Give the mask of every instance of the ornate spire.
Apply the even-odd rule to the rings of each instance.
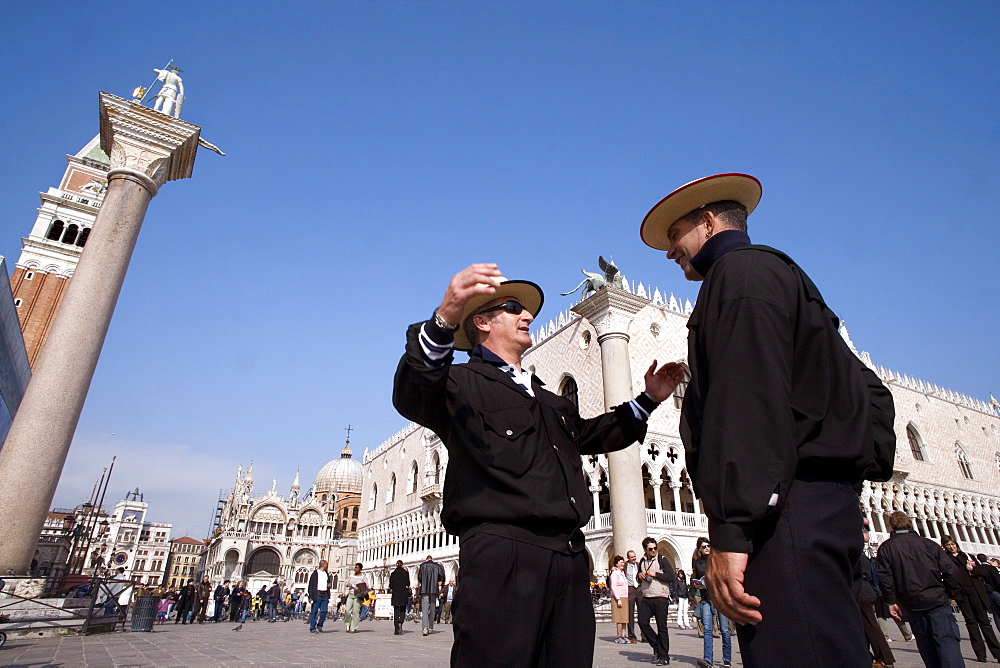
[[[291,487],[291,498],[297,498],[299,494],[300,490],[300,478],[299,469],[297,469],[294,480]]]

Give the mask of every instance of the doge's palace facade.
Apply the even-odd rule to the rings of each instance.
[[[966,552],[1000,553],[1000,406],[947,390],[874,365],[866,352],[858,356],[876,371],[892,392],[896,406],[897,451],[892,480],[885,483],[866,483],[859,503],[872,522],[874,543],[887,538],[885,517],[896,508],[908,511],[923,534],[936,540],[944,533],[955,537]],[[413,572],[428,553],[444,564],[449,580],[458,573],[458,539],[445,533],[440,521],[441,489],[448,462],[447,451],[433,432],[412,423],[363,457],[364,473],[358,555],[378,588],[399,558]],[[684,449],[678,429],[685,384],[652,414],[645,443],[632,446],[640,449],[644,499],[647,533],[658,540],[660,552],[687,571],[697,537],[707,534],[707,522],[685,467]],[[537,327],[523,362],[554,392],[575,398],[584,418],[605,412],[601,355],[594,324],[570,310]],[[653,361],[687,360],[687,320],[693,306],[639,284],[625,289],[645,301],[628,326],[628,347],[634,395],[643,389],[643,372]],[[612,548],[612,524],[607,456],[584,456],[583,467],[592,495],[595,515],[584,529],[595,582],[606,576]],[[845,329],[841,332],[853,350],[854,346]]]

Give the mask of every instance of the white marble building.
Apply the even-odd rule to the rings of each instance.
[[[894,477],[888,483],[866,483],[860,505],[873,522],[875,542],[885,539],[885,515],[900,508],[914,516],[921,531],[935,540],[944,532],[955,536],[966,551],[1000,554],[1000,405],[970,398],[874,365],[866,353],[858,354],[888,385],[896,402],[898,443]],[[445,532],[440,522],[441,486],[449,455],[433,432],[412,423],[363,457],[364,473],[358,553],[377,586],[399,558],[413,571],[428,553],[444,564],[449,578],[457,574],[458,540]],[[678,431],[682,386],[672,401],[664,402],[651,418],[646,443],[630,446],[640,450],[647,533],[659,541],[661,552],[687,571],[697,536],[707,535],[707,524],[685,468],[684,449]],[[600,344],[594,324],[567,310],[546,323],[537,320],[532,346],[523,362],[556,393],[575,396],[583,416],[605,412]],[[687,320],[693,305],[637,284],[627,290],[641,300],[636,314],[613,314],[629,334],[629,359],[634,393],[643,390],[642,374],[654,358],[661,362],[687,359]],[[583,464],[593,497],[594,516],[584,530],[596,582],[605,577],[612,549],[607,457],[585,456]]]
[[[356,553],[362,473],[361,464],[353,459],[348,440],[340,456],[320,469],[310,490],[301,496],[298,471],[288,497],[278,494],[274,481],[269,491],[259,496],[253,495],[253,466],[249,467],[244,475],[241,466],[237,474],[234,488],[224,503],[204,561],[205,573],[215,582],[245,580],[253,592],[277,579],[291,590],[306,590],[309,575],[322,558],[327,560],[336,585],[352,572]]]

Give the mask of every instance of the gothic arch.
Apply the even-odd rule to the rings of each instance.
[[[249,574],[264,571],[276,576],[280,574],[281,564],[282,560],[280,554],[273,547],[262,547],[255,550],[250,556],[247,562],[246,573]]]

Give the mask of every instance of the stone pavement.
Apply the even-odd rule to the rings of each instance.
[[[0,666],[169,666],[318,665],[343,667],[400,666],[419,668],[447,665],[452,638],[451,626],[439,624],[432,636],[422,637],[418,623],[406,622],[404,636],[393,636],[391,622],[384,620],[362,622],[358,634],[347,635],[341,622],[327,621],[325,634],[310,634],[304,622],[294,620],[286,623],[248,622],[240,632],[233,632],[235,625],[228,623],[197,625],[157,625],[152,633],[121,632],[110,634],[48,638],[10,638],[0,653]],[[599,667],[648,665],[651,654],[648,646],[639,644],[621,645],[614,643],[614,626],[607,622],[598,624],[594,665]],[[672,665],[693,666],[701,655],[702,641],[694,631],[670,628]],[[922,666],[914,642],[905,643],[892,624],[892,648],[896,655],[898,668],[917,668]],[[967,641],[963,641],[963,653],[971,666],[973,655]],[[721,665],[721,640],[715,640],[715,661]],[[734,638],[734,666],[742,666]],[[964,624],[960,624],[965,639]]]

